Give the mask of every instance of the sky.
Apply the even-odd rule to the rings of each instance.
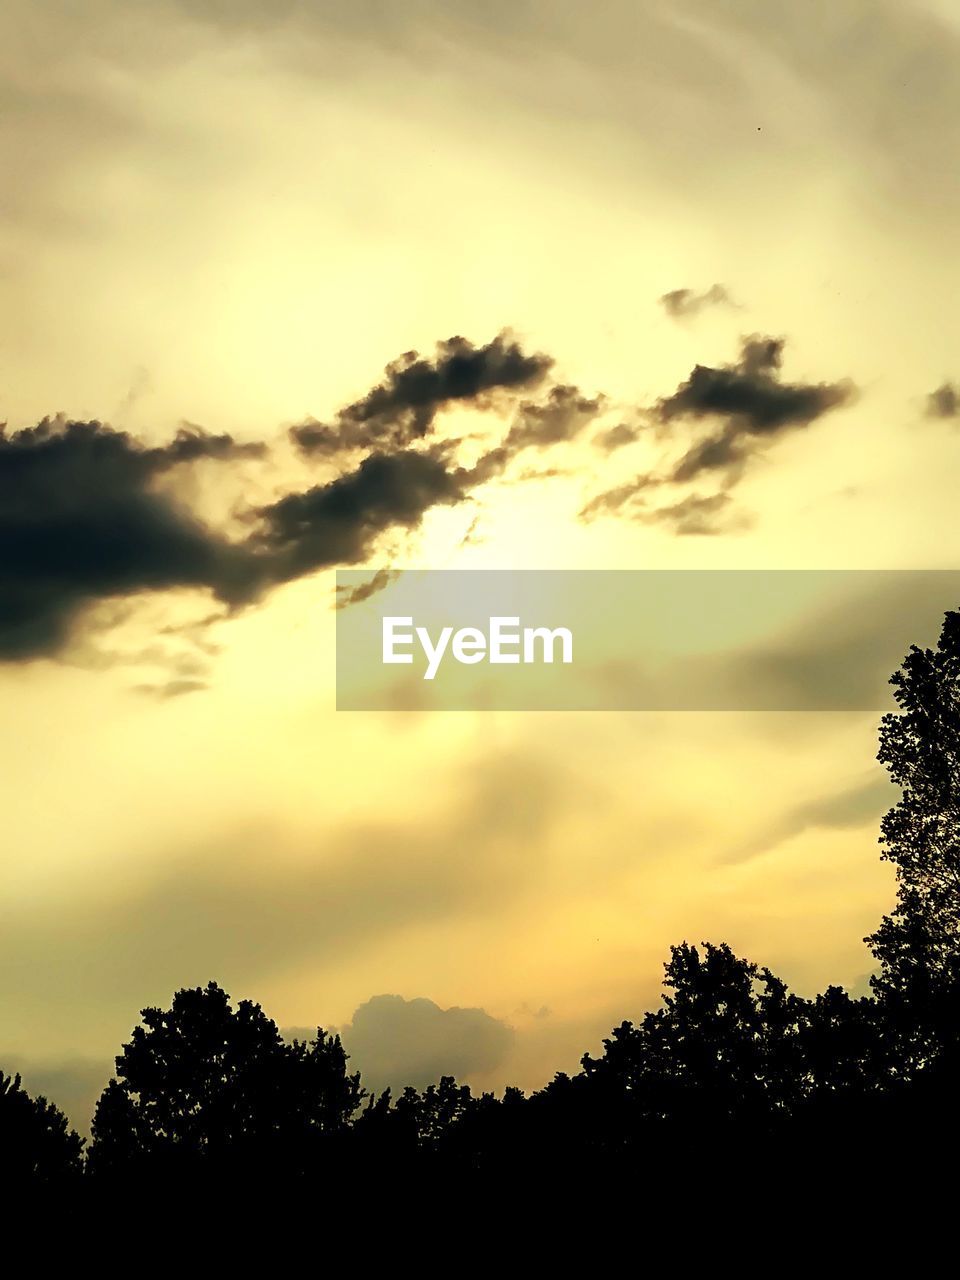
[[[723,939],[809,995],[833,982],[862,993],[872,961],[862,939],[893,901],[892,873],[878,858],[877,825],[893,795],[875,761],[877,713],[337,713],[334,695],[334,569],[953,569],[960,546],[954,515],[960,396],[955,230],[960,214],[960,15],[951,0],[782,0],[414,1],[226,0],[5,0],[0,13],[0,417],[0,674],[4,857],[0,866],[0,1065],[62,1105],[81,1128],[141,1007],[213,978],[287,1028],[336,1027],[371,1085],[422,1083],[448,1071],[480,1088],[537,1087],[657,1001],[669,944]],[[845,660],[869,662],[878,628],[917,615],[916,643],[936,640],[936,617],[907,595],[865,600]]]

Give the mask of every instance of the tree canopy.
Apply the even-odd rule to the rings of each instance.
[[[363,1097],[358,1074],[347,1073],[347,1058],[338,1036],[327,1036],[320,1027],[313,1041],[285,1043],[275,1023],[253,1002],[243,999],[234,1010],[226,992],[213,981],[205,987],[178,991],[169,1010],[144,1008],[141,1022],[116,1060],[117,1074],[104,1091],[94,1115],[91,1165],[103,1171],[148,1166],[239,1168],[268,1165],[299,1172],[314,1156],[318,1146],[344,1132]]]

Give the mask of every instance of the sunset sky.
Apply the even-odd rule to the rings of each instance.
[[[952,0],[487,0],[141,0],[4,0],[0,18],[0,418],[0,672],[4,855],[0,883],[0,1066],[62,1105],[81,1127],[142,1007],[213,978],[288,1028],[336,1027],[372,1085],[421,1083],[449,1071],[481,1088],[536,1087],[656,1002],[669,943],[723,939],[809,995],[834,982],[863,993],[872,961],[861,940],[892,902],[892,873],[878,860],[877,821],[893,796],[875,763],[877,714],[339,713],[334,709],[334,568],[945,569],[958,567],[960,111],[960,11]],[[871,635],[911,600],[868,600],[847,652],[870,658]],[[911,638],[936,640],[929,612]]]

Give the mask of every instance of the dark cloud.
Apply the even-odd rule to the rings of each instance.
[[[728,422],[722,429],[691,447],[674,468],[669,478],[676,483],[683,483],[697,478],[701,473],[710,472],[726,473],[728,479],[737,480],[742,473],[750,449],[748,437],[738,425]]]
[[[639,476],[632,481],[598,495],[584,506],[580,513],[580,518],[587,521],[600,514],[624,511],[632,518],[644,523],[669,525],[677,535],[714,535],[730,531],[745,524],[747,518],[734,516],[731,511],[732,501],[728,493],[722,491],[711,494],[690,494],[676,502],[660,506],[649,506],[646,494],[659,486],[659,481],[651,477]]]
[[[221,462],[264,454],[265,446],[184,426],[168,444],[154,448],[102,423],[54,419],[12,434],[0,434],[0,662],[56,655],[69,645],[81,615],[93,604],[179,588],[206,590],[230,611],[256,601],[270,587],[333,565],[356,563],[369,554],[378,537],[389,529],[414,530],[430,507],[463,502],[470,490],[501,469],[505,460],[494,459],[468,470],[453,463],[454,442],[419,450],[393,448],[369,453],[356,467],[326,483],[285,495],[249,514],[250,533],[236,541],[204,523],[178,501],[171,485],[158,482],[176,468],[210,459]],[[495,387],[535,381],[550,364],[546,357],[527,357],[502,337],[479,349],[457,338],[443,345],[444,359],[431,366],[415,361],[396,366],[396,377],[342,414],[343,422],[384,424],[392,413],[397,422],[422,423],[443,399],[481,395]],[[179,682],[150,689],[167,697],[199,687]],[[552,406],[575,416],[579,406],[562,398]],[[540,420],[544,431],[561,429],[550,415]]]
[[[788,429],[806,426],[832,409],[848,403],[856,393],[852,383],[784,383],[780,376],[784,339],[755,335],[741,339],[740,357],[735,363],[716,367],[697,365],[675,392],[657,401],[647,416],[663,430],[685,421],[717,423],[662,474],[645,474],[594,497],[581,510],[580,517],[587,520],[599,514],[623,512],[632,517],[650,521],[672,523],[678,533],[710,533],[722,531],[713,518],[730,508],[729,490],[737,483],[750,459]],[[710,473],[718,477],[722,491],[709,495],[692,495],[676,503],[651,510],[647,505],[647,491],[663,484],[686,484]]]
[[[546,398],[538,402],[528,401],[521,404],[506,436],[502,442],[481,456],[468,474],[473,486],[501,475],[514,458],[528,449],[541,450],[577,439],[602,410],[606,402],[603,394],[592,398],[583,395],[577,387],[567,384],[559,384],[552,387]],[[553,478],[569,473],[559,468],[529,468],[516,477],[518,482]]]
[[[678,319],[692,318],[705,309],[714,306],[723,306],[732,307],[736,306],[723,284],[716,283],[704,292],[698,293],[689,288],[682,288],[671,291],[661,296],[658,300],[670,317]]]
[[[564,477],[574,476],[578,473],[571,468],[546,467],[542,468],[525,468],[514,476],[515,483],[523,483],[553,479]]]
[[[460,544],[461,548],[470,545],[480,545],[484,540],[480,533],[480,516],[474,516],[469,525],[461,540]]]
[[[426,998],[406,999],[399,995],[384,994],[372,997],[355,1011],[350,1024],[339,1029],[353,1066],[361,1071],[366,1086],[378,1091],[388,1087],[398,1091],[408,1084],[422,1088],[446,1074],[461,1080],[476,1074],[485,1074],[500,1066],[514,1042],[514,1029],[480,1008],[443,1008]]]
[[[161,700],[166,700],[191,693],[204,691],[209,687],[206,681],[197,679],[173,679],[161,684],[147,684],[135,686],[135,691],[151,695]]]
[[[551,388],[547,397],[540,402],[528,401],[521,404],[505,438],[481,456],[470,470],[460,472],[461,480],[473,487],[499,476],[518,455],[529,449],[542,450],[577,439],[607,403],[603,394],[593,398],[584,396],[577,387],[561,383]],[[529,469],[517,477],[517,481],[551,478],[569,473],[557,468]]]
[[[716,367],[698,365],[672,395],[658,401],[653,414],[664,425],[680,420],[717,420],[720,428],[692,447],[675,467],[669,479],[678,482],[689,481],[706,471],[739,473],[749,456],[785,430],[808,425],[827,412],[850,401],[855,391],[851,383],[784,383],[780,377],[784,339],[756,336],[742,339],[740,359],[733,364]]]
[[[450,467],[443,455],[412,452],[369,455],[357,468],[323,485],[287,495],[255,512],[256,526],[244,541],[232,542],[194,517],[167,490],[155,488],[154,479],[175,466],[205,457],[226,458],[249,450],[225,438],[182,433],[167,446],[147,450],[128,435],[97,423],[50,423],[0,439],[0,659],[15,660],[55,654],[67,644],[80,612],[94,602],[176,588],[206,589],[231,609],[247,605],[271,586],[338,563],[355,563],[369,552],[378,536],[389,528],[414,529],[430,506],[460,502],[475,481],[473,473]]]
[[[461,336],[452,337],[438,344],[435,358],[430,360],[411,350],[387,366],[383,379],[361,399],[338,411],[333,425],[311,422],[292,428],[290,435],[304,453],[327,455],[368,447],[403,448],[427,435],[439,410],[454,402],[470,402],[483,408],[495,403],[505,393],[526,390],[540,383],[553,365],[553,359],[541,353],[529,355],[504,331],[480,348]]]
[[[333,427],[315,420],[309,420],[290,428],[289,435],[301,453],[332,456],[355,447],[355,445],[345,443],[342,433]]]
[[[247,513],[247,532],[234,537],[205,523],[177,499],[176,486],[164,479],[178,468],[213,459],[221,464],[264,453],[266,447],[184,425],[167,444],[153,447],[99,422],[50,421],[0,438],[0,660],[14,661],[59,654],[75,640],[81,618],[97,607],[176,588],[207,592],[228,614],[256,602],[273,587],[331,567],[364,562],[387,532],[416,530],[430,509],[470,502],[477,487],[500,476],[517,455],[577,439],[603,409],[604,397],[587,397],[571,384],[554,385],[542,400],[522,400],[506,436],[468,468],[457,463],[458,440],[420,443],[442,404],[467,400],[479,405],[542,381],[553,363],[547,355],[528,356],[504,333],[480,348],[460,337],[441,342],[433,362],[410,353],[388,367],[386,378],[363,398],[339,412],[333,431],[339,448],[348,440],[370,449],[352,468],[319,485],[286,494]],[[674,394],[659,401],[649,415],[664,428],[681,419],[717,419],[720,427],[694,445],[666,476],[642,476],[592,500],[581,515],[626,509],[638,518],[670,524],[680,533],[716,532],[716,516],[728,506],[726,495],[695,495],[657,509],[646,506],[645,490],[668,481],[678,483],[715,471],[729,489],[750,454],[786,428],[805,424],[851,396],[847,384],[784,384],[780,379],[781,339],[745,338],[737,364],[718,368],[698,366]],[[177,670],[147,688],[155,696],[170,697],[202,689],[206,672]],[[633,435],[623,423],[607,439],[607,448]],[[534,469],[520,478],[545,478],[555,472]]]
[[[358,586],[350,588],[339,584],[336,589],[336,600],[335,609],[340,610],[368,599],[399,577],[401,571],[395,570],[382,569],[375,572],[368,581]]]
[[[450,465],[442,452],[427,453],[408,450],[394,453],[371,453],[354,470],[304,492],[289,494],[257,512],[263,524],[251,541],[265,557],[272,581],[287,581],[331,565],[357,563],[369,553],[378,537],[388,528],[417,528],[427,510],[436,505],[455,505],[463,500],[475,482],[474,473]]]
[[[639,429],[626,423],[620,423],[599,432],[593,437],[592,444],[608,454],[620,448],[630,445],[638,439]]]
[[[645,503],[645,491],[659,484],[659,480],[653,476],[641,474],[619,486],[600,493],[583,506],[579,514],[581,520],[588,521],[600,514],[615,514],[626,508],[635,508]]]
[[[743,521],[724,521],[722,517],[730,515],[732,500],[726,492],[720,492],[707,495],[691,494],[675,503],[651,509],[640,514],[638,518],[649,523],[659,523],[671,525],[677,535],[714,535],[729,531]]]
[[[573,440],[592,422],[603,407],[605,397],[587,398],[573,385],[557,385],[552,388],[546,400],[540,403],[527,402],[522,404],[504,442],[504,446],[511,455],[528,448],[544,448]]]
[[[262,451],[262,445],[240,445],[227,435],[212,436],[195,429],[181,430],[169,444],[153,448],[98,422],[76,422],[54,419],[17,433],[0,435],[0,659],[13,660],[56,653],[66,642],[77,613],[90,602],[177,587],[210,587],[225,601],[250,591],[250,568],[241,552],[197,520],[154,482],[175,467],[203,459],[225,460]]]
[[[926,417],[938,419],[950,419],[960,417],[960,387],[950,382],[945,382],[927,396],[926,407]]]

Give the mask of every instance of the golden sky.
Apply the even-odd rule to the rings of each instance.
[[[669,943],[723,939],[809,994],[830,982],[861,987],[871,960],[861,940],[893,898],[891,876],[877,858],[877,820],[890,798],[875,758],[875,714],[348,714],[334,711],[332,575],[343,545],[353,565],[437,568],[954,568],[960,548],[956,504],[960,175],[960,13],[951,0],[615,0],[494,3],[278,0],[6,0],[0,20],[0,412],[9,426],[0,454],[0,588],[21,612],[57,590],[57,637],[0,640],[4,812],[0,890],[0,1060],[67,1107],[77,1124],[142,1006],[214,977],[288,1027],[337,1026],[375,1082],[450,1069],[481,1087],[537,1086],[655,1001]],[[306,452],[288,432],[300,423],[371,432],[382,420],[352,413],[406,351],[440,363],[437,345],[459,334],[488,362],[515,347],[533,370],[525,381],[442,403],[411,450],[457,491],[341,544],[340,525],[290,533],[299,495],[348,482],[385,441]],[[96,422],[123,454],[114,472],[17,470],[16,432],[60,414],[47,436],[64,440],[68,422]],[[70,580],[97,511],[130,563],[104,587]],[[760,400],[737,418],[691,409],[698,364]],[[127,472],[129,458],[165,448],[180,429],[192,440],[230,436],[219,455]],[[577,388],[582,418],[535,416],[555,386]],[[56,581],[38,576],[36,538],[59,539]],[[681,464],[717,433],[723,465]],[[186,548],[169,579],[156,565],[176,534]],[[481,460],[527,431],[527,442],[480,475]],[[751,366],[751,335],[783,341]],[[599,437],[622,425],[620,448]]]

